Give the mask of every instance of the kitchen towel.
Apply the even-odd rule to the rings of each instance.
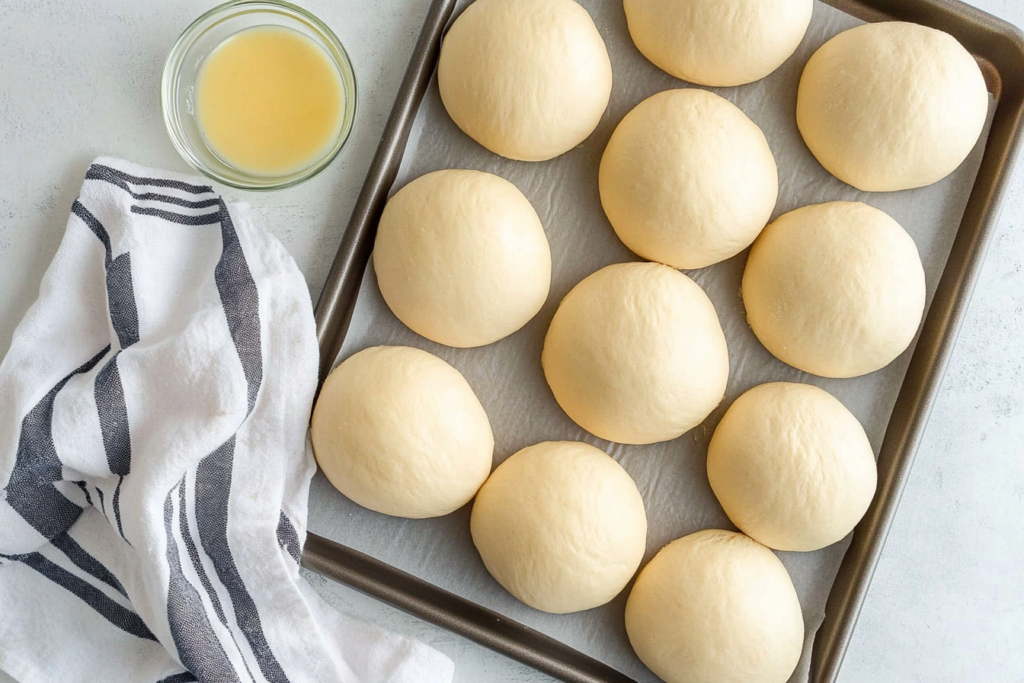
[[[244,205],[229,204],[202,179],[143,168],[121,160],[100,157],[89,168],[59,248],[42,281],[39,297],[18,327],[0,371],[0,669],[22,683],[118,681],[124,683],[232,682],[447,683],[454,673],[450,659],[425,645],[343,617],[320,599],[299,574],[310,480],[315,468],[306,432],[317,377],[318,353],[311,304],[303,276],[280,243],[252,222]]]

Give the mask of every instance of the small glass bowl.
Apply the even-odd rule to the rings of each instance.
[[[161,83],[161,103],[164,121],[172,144],[187,163],[214,180],[233,187],[250,190],[274,190],[294,186],[316,175],[330,164],[342,149],[349,136],[355,118],[356,100],[356,81],[347,53],[334,33],[321,21],[301,8],[281,0],[232,0],[207,12],[194,21],[177,40],[166,59]],[[280,176],[263,176],[248,173],[226,163],[211,151],[204,140],[195,117],[195,81],[205,58],[226,39],[239,31],[258,26],[277,26],[292,29],[311,39],[325,51],[336,67],[341,77],[345,100],[342,124],[334,144],[319,158],[303,169]]]

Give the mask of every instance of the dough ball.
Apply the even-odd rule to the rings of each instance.
[[[804,629],[801,607],[789,574],[773,552],[740,533],[711,529],[685,536],[664,547],[640,573],[628,599],[625,614],[627,636],[640,659],[666,683],[785,683],[797,666],[803,647]]]
[[[475,0],[452,25],[443,41],[438,67],[438,81],[442,102],[455,123],[469,136],[495,154],[522,161],[542,161],[561,155],[584,141],[597,126],[609,102],[612,82],[611,64],[603,41],[587,11],[572,0]]]
[[[882,211],[858,202],[832,202],[807,206],[782,215],[766,228],[751,250],[742,280],[742,294],[749,324],[760,341],[777,358],[801,370],[825,377],[848,378],[870,373],[887,365],[908,348],[916,333],[923,314],[925,299],[925,276],[915,242],[897,222]]]
[[[659,93],[641,102],[617,125],[600,163],[599,184],[602,206],[618,236],[633,251],[644,258],[684,269],[702,268],[733,256],[751,244],[770,218],[778,195],[778,175],[774,158],[762,131],[735,106],[720,96],[698,89],[680,89]]]
[[[985,124],[989,99],[982,72],[972,56],[950,34],[912,23],[887,22],[866,24],[846,31],[826,42],[808,61],[799,84],[796,119],[804,140],[821,165],[839,179],[863,191],[894,191],[926,186],[941,179],[955,170],[972,150]]]
[[[730,520],[745,533],[770,548],[791,551],[812,551],[833,544],[850,533],[866,511],[875,493],[877,473],[872,448],[860,423],[835,397],[814,386],[796,383],[774,383],[757,386],[740,396],[723,416],[709,445],[707,467],[710,484]]]
[[[559,405],[578,425],[600,438],[627,444],[646,444],[674,439],[702,422],[723,398],[730,368],[725,338],[714,307],[702,289],[680,271],[655,263],[627,263],[608,266],[579,282],[562,301],[550,325],[541,356],[545,376]]]
[[[474,504],[471,520],[472,537],[490,574],[510,593],[532,607],[548,612],[565,613],[593,608],[611,601],[627,584],[642,560],[646,545],[647,522],[642,499],[634,481],[616,461],[595,447],[579,442],[544,442],[521,450],[502,463],[482,487]]]
[[[313,448],[321,470],[338,490],[360,505],[385,514],[413,518],[435,517],[450,513],[470,501],[490,472],[494,442],[488,418],[470,386],[458,371],[434,355],[415,348],[379,346],[360,351],[341,363],[327,378],[316,405],[311,426]]]
[[[455,347],[474,347],[489,344],[517,331],[540,310],[548,295],[551,276],[551,256],[544,230],[532,205],[513,184],[497,176],[473,170],[444,170],[424,175],[402,188],[386,205],[378,227],[373,262],[382,295],[394,314],[414,331],[430,340]]]
[[[813,0],[624,0],[624,7],[631,37],[642,54],[661,69],[682,80],[710,86],[736,86],[759,80],[772,72],[793,54],[804,36],[812,14]]]

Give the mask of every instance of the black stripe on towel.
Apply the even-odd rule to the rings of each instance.
[[[87,604],[108,621],[118,628],[141,639],[156,641],[156,637],[152,634],[138,614],[114,601],[93,585],[52,562],[36,551],[28,554],[5,557],[17,560],[32,568],[48,579],[67,590]]]
[[[134,294],[130,255],[127,251],[114,259],[109,235],[99,220],[88,211],[78,199],[73,202],[72,210],[92,231],[103,244],[105,251],[106,285],[108,297],[108,304],[112,325],[118,337],[121,349],[127,348],[139,340],[139,325],[137,308]]]
[[[252,413],[262,380],[263,372],[258,290],[248,266],[226,204],[220,201],[220,220],[222,236],[222,254],[215,268],[215,279],[222,302],[230,333],[235,345],[248,384],[248,413]]]
[[[221,623],[227,627],[228,623],[219,598],[215,591],[203,565],[189,527],[187,519],[186,496],[186,482],[184,478],[179,485],[179,524],[183,542],[202,585],[207,593],[216,614]]]
[[[164,678],[156,683],[192,683],[197,681],[194,675],[188,672],[181,672],[183,673],[174,674]]]
[[[145,200],[158,201],[187,208],[204,208],[217,205],[218,201],[216,197],[203,200],[194,201],[163,194],[150,192],[137,193],[130,187],[129,182],[138,185],[153,185],[153,182],[139,182],[142,180],[106,166],[93,164],[87,172],[86,179],[101,180],[121,188],[136,200]],[[185,191],[191,192],[212,192],[212,188],[205,186],[195,186],[184,184],[189,188],[197,188],[197,190],[189,189]]]
[[[128,598],[127,594],[121,583],[107,568],[73,539],[68,533],[64,532],[52,539],[52,544],[59,550],[75,565],[80,569],[106,584]]]
[[[87,372],[94,368],[110,350],[109,345],[92,358],[70,373],[57,383],[23,419],[15,462],[6,491],[8,504],[34,528],[47,539],[51,539],[68,529],[81,514],[82,509],[59,492],[53,484],[63,478],[62,465],[54,444],[52,430],[53,407],[56,396],[74,376]]]
[[[220,217],[218,212],[209,213],[194,215],[181,214],[152,207],[144,207],[136,205],[132,205],[130,211],[135,214],[152,216],[166,220],[174,223],[192,226],[199,226],[210,225],[218,222]]]
[[[219,598],[215,591],[203,565],[189,527],[187,512],[186,479],[183,478],[179,485],[179,527],[182,538],[195,570],[213,606],[219,620],[228,630],[237,650],[237,643],[228,623]],[[254,680],[248,665],[243,656],[243,662],[250,679]]]
[[[181,181],[162,178],[150,178],[134,176],[125,172],[100,164],[92,164],[87,172],[86,179],[99,179],[116,178],[122,181],[136,185],[142,185],[154,187],[166,187],[194,194],[213,193],[213,188],[208,185],[195,185]]]
[[[94,397],[97,408],[101,433],[109,469],[113,474],[123,476],[130,472],[131,458],[131,442],[125,397],[117,363],[119,355],[115,354],[96,375],[94,390]]]
[[[108,267],[112,260],[112,248],[109,236],[104,227],[81,203],[77,198],[72,205],[72,212],[80,218],[92,231],[104,246],[106,254],[105,263]]]
[[[122,521],[120,511],[120,491],[124,478],[123,476],[119,478],[112,499],[112,507],[115,518],[117,529],[119,534],[124,541],[130,545],[132,544],[126,540],[123,530]]]
[[[167,615],[172,638],[177,648],[179,661],[201,681],[212,683],[240,683],[240,680],[209,621],[199,594],[183,574],[176,544],[172,531],[174,489],[164,499],[164,523],[166,538],[166,554],[169,566]]]
[[[97,374],[94,386],[94,395],[103,442],[109,468],[112,473],[119,476],[112,499],[112,509],[117,529],[123,540],[128,541],[124,535],[120,511],[120,492],[124,477],[130,473],[131,461],[131,442],[125,397],[117,363],[119,354],[115,354]],[[103,501],[100,491],[101,505]]]
[[[233,460],[235,441],[234,436],[200,462],[196,471],[195,514],[200,540],[232,602],[237,623],[245,636],[265,678],[276,683],[286,683],[288,679],[273,653],[266,639],[256,605],[248,591],[233,559],[227,536],[229,494],[231,490]]]
[[[134,294],[130,252],[126,252],[120,255],[107,265],[106,274],[106,283],[108,298],[108,307],[113,327],[118,338],[121,349],[125,349],[139,341],[139,326],[138,313]]]
[[[277,537],[280,547],[286,551],[294,559],[296,563],[300,563],[301,550],[298,535],[294,527],[282,510],[281,510],[277,527]]]
[[[84,481],[77,481],[73,483],[75,483],[82,491],[84,493],[87,505],[92,506],[92,500],[86,484]]]

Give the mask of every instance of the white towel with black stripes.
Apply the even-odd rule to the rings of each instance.
[[[318,352],[309,294],[302,275],[279,241],[253,224],[244,205],[227,204],[203,179],[147,169],[116,159],[100,158],[90,167],[61,244],[42,281],[39,297],[18,327],[0,371],[0,669],[21,683],[335,682],[346,683],[447,683],[454,673],[450,659],[425,645],[340,616],[300,578],[298,560],[305,534],[309,482],[315,468],[305,433],[316,381]]]

